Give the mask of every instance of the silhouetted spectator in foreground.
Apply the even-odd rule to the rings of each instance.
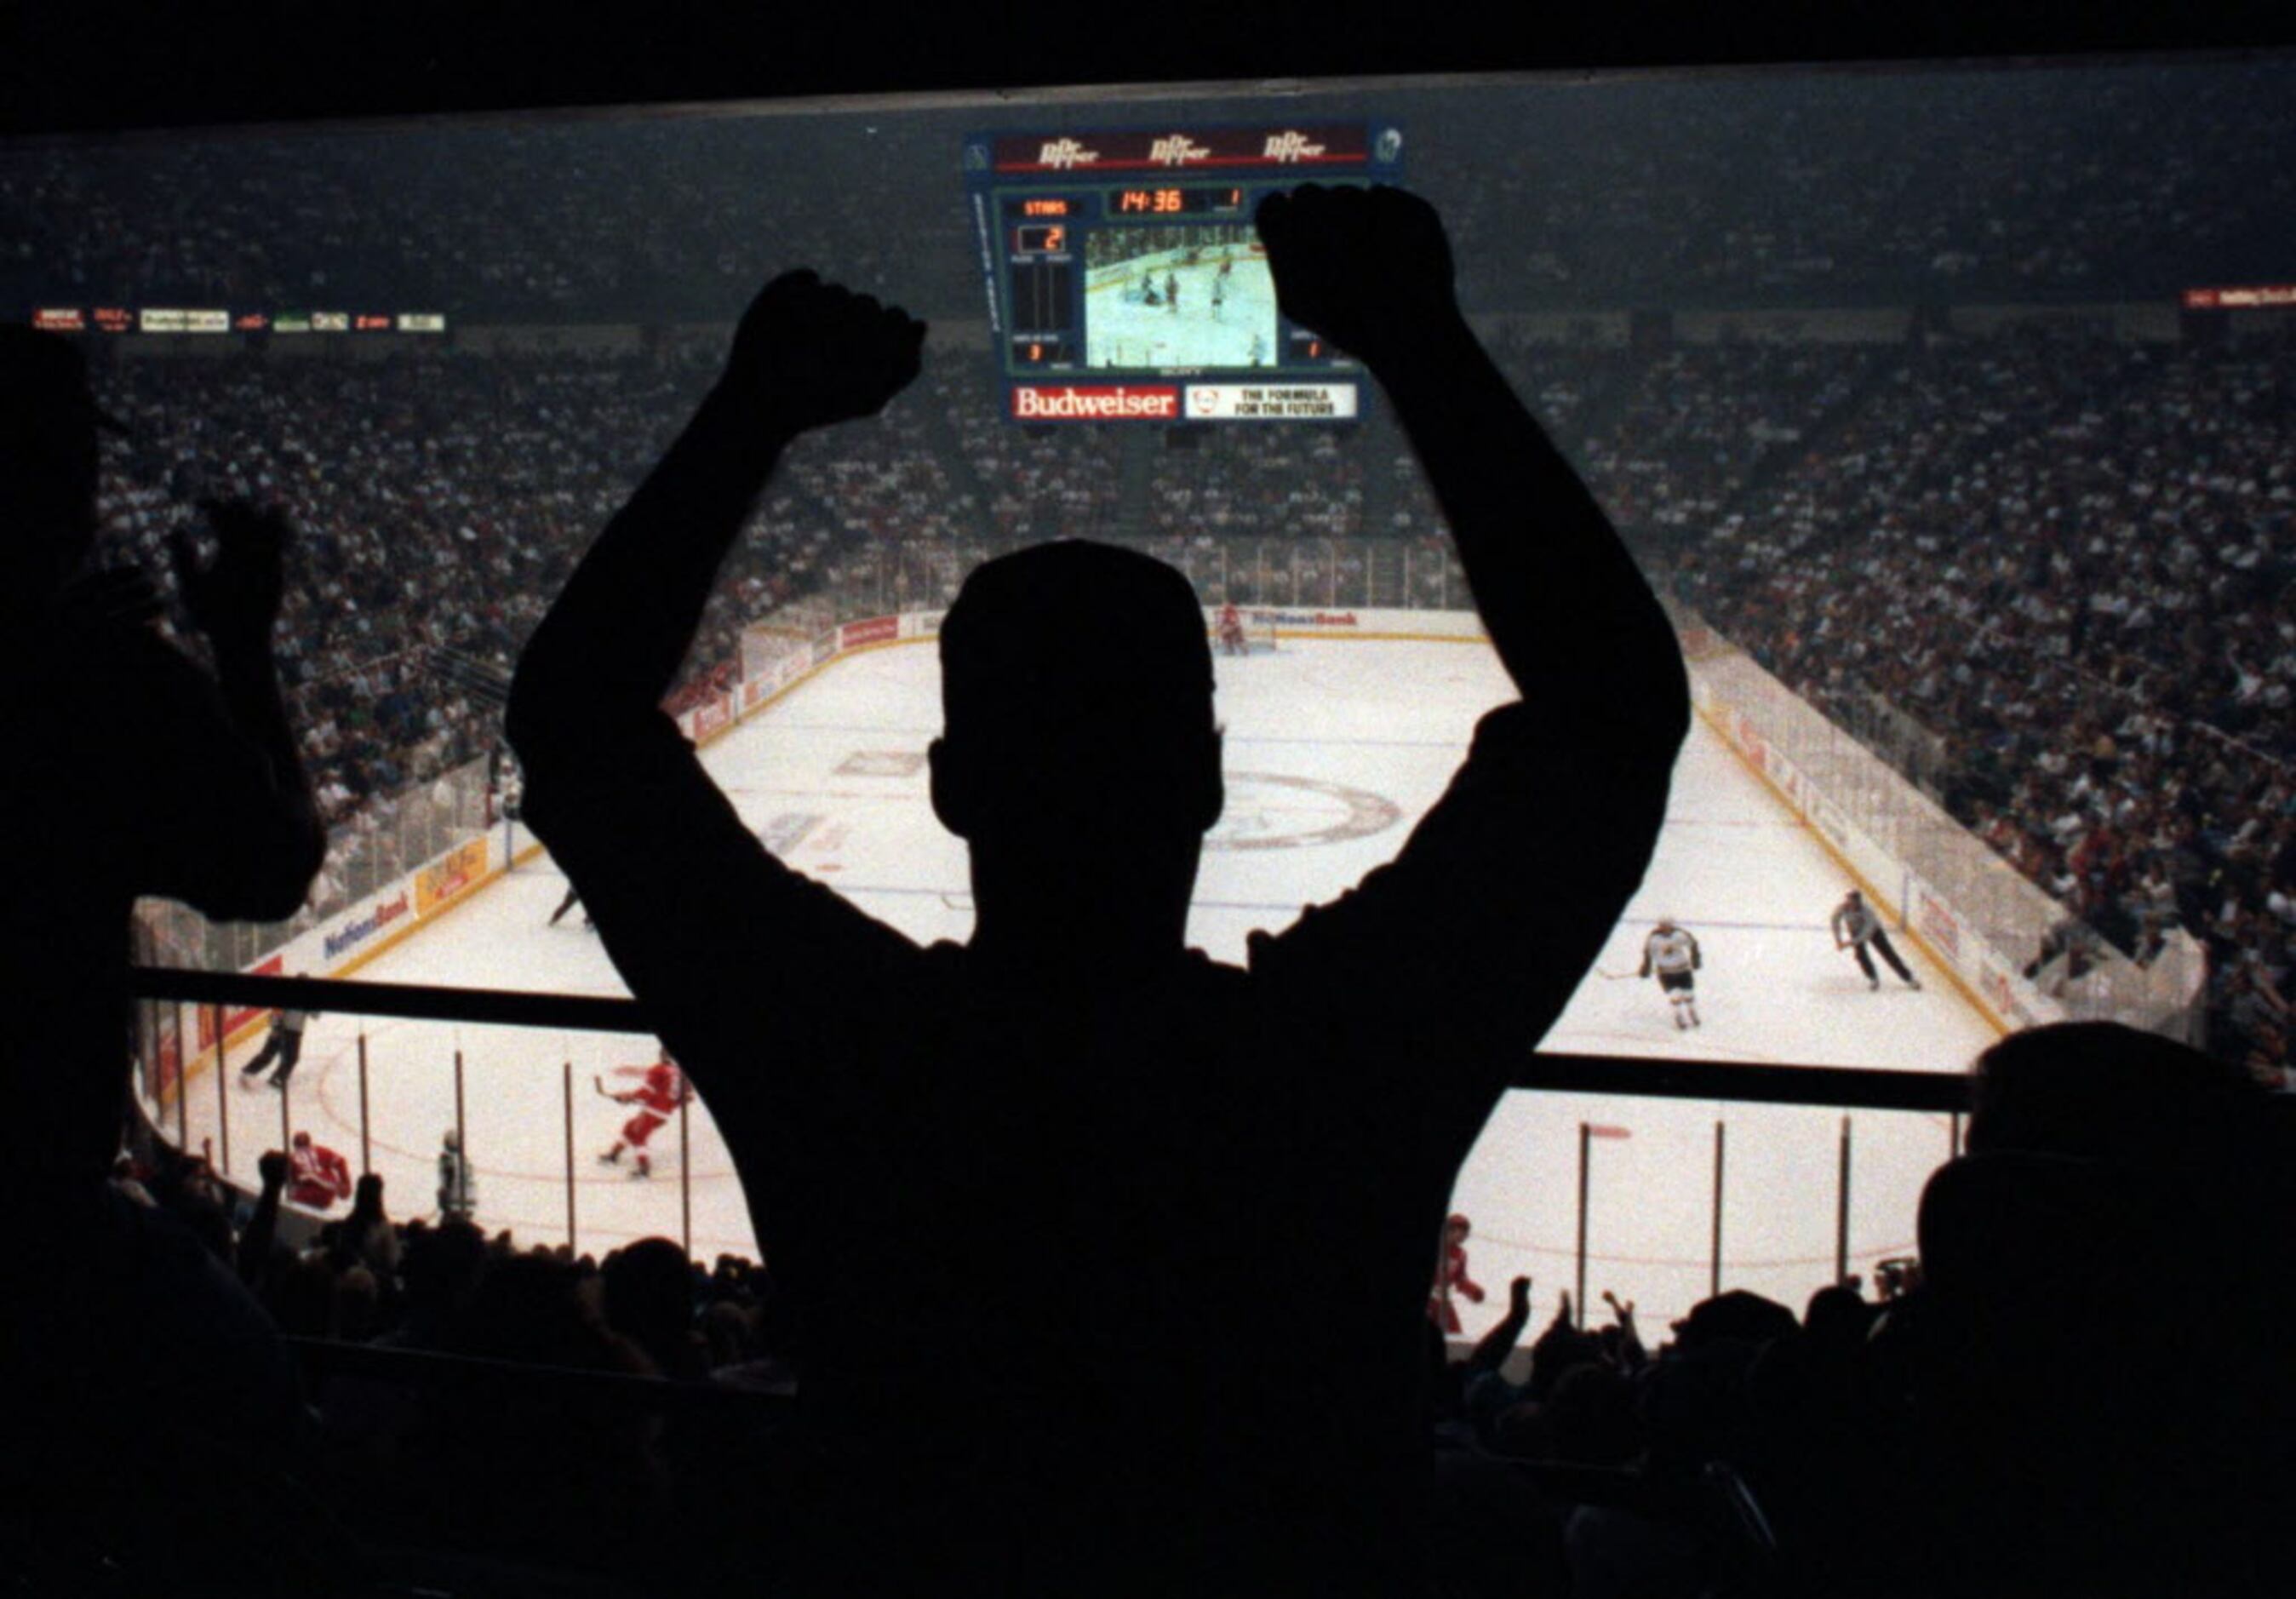
[[[1904,1379],[1910,1447],[1905,1491],[1883,1510],[1924,1558],[1907,1566],[1911,1592],[2283,1595],[2296,1586],[2296,1551],[2286,1538],[2285,1508],[2296,1482],[2296,1387],[2286,1349],[2296,1259],[2292,1149],[2283,1105],[2230,1064],[2120,1024],[2077,1022],[2007,1037],[1980,1059],[1966,1154],[1933,1175],[1921,1200],[1922,1290],[1894,1305],[1876,1340]]]
[[[978,925],[969,945],[922,948],[772,857],[659,709],[726,551],[783,448],[804,430],[874,414],[916,374],[922,325],[800,273],[771,283],[744,316],[726,372],[678,441],[585,559],[521,660],[508,713],[532,827],[554,851],[669,1051],[687,1065],[734,1151],[775,1278],[799,1317],[800,1457],[769,1554],[800,1590],[1372,1595],[1427,1591],[1431,1454],[1423,1395],[1428,1256],[1459,1163],[1514,1067],[1560,1012],[1643,874],[1687,720],[1685,679],[1668,623],[1608,523],[1478,345],[1452,299],[1450,252],[1431,209],[1398,192],[1305,190],[1265,202],[1258,217],[1284,314],[1361,358],[1390,394],[1447,514],[1495,647],[1523,698],[1484,718],[1465,766],[1392,863],[1280,934],[1254,934],[1248,970],[1217,965],[1183,941],[1201,848],[1224,802],[1205,613],[1178,572],[1123,549],[1053,543],[983,564],[970,576],[939,633],[946,731],[929,750],[936,814],[968,844]]]
[[[156,592],[135,572],[89,574],[101,425],[78,349],[56,336],[0,327],[0,834],[14,850],[0,908],[0,974],[11,1023],[0,1032],[0,1085],[34,1132],[0,1166],[0,1209],[13,1250],[1,1374],[13,1425],[1,1494],[15,1511],[70,1503],[39,1535],[39,1558],[77,1547],[122,1570],[182,1584],[244,1566],[250,1592],[271,1590],[250,1573],[292,1567],[292,1529],[281,1531],[280,1561],[266,1562],[253,1529],[175,1482],[142,1484],[119,1461],[157,1436],[217,1463],[234,1447],[286,1459],[303,1417],[275,1329],[224,1263],[177,1222],[125,1199],[104,1180],[121,1138],[129,1071],[129,912],[137,896],[179,898],[214,918],[283,919],[295,910],[318,865],[324,843],[282,708],[270,636],[281,600],[283,524],[242,505],[209,507],[219,553],[204,567],[179,540],[177,575],[185,608],[214,647],[212,679],[158,636]]]

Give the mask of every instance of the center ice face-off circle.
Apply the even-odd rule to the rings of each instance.
[[[1221,820],[1205,840],[1206,849],[1234,850],[1277,849],[1334,843],[1374,835],[1394,826],[1403,817],[1399,806],[1382,796],[1338,783],[1295,776],[1232,772],[1226,775],[1227,802]]]

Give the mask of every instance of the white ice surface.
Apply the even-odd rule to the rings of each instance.
[[[1492,1298],[1463,1309],[1470,1334],[1497,1319],[1512,1275],[1535,1275],[1542,1321],[1574,1273],[1579,1122],[1625,1132],[1594,1141],[1588,1288],[1633,1300],[1653,1336],[1708,1291],[1715,1121],[1728,1123],[1722,1285],[1751,1288],[1794,1305],[1833,1275],[1840,1112],[1829,1110],[1518,1092],[1506,1095],[1459,1177],[1456,1206],[1474,1219],[1470,1268]],[[1587,1053],[1959,1070],[1997,1034],[1903,937],[1898,941],[1928,987],[1871,992],[1825,924],[1848,881],[1811,836],[1703,726],[1683,753],[1657,857],[1597,969],[1631,972],[1652,919],[1670,914],[1701,939],[1700,1029],[1678,1033],[1654,983],[1589,975],[1546,1047]],[[540,1242],[566,1237],[568,1065],[571,1066],[576,1239],[597,1252],[646,1234],[686,1236],[700,1257],[757,1251],[737,1178],[703,1106],[690,1118],[691,1153],[681,1162],[675,1123],[656,1134],[656,1177],[644,1183],[594,1160],[628,1112],[597,1097],[593,1078],[652,1058],[651,1039],[324,1015],[313,1022],[288,1105],[291,1120],[360,1162],[359,1037],[368,1050],[365,1132],[394,1216],[430,1211],[441,1133],[455,1122],[454,1055],[463,1052],[466,1119],[483,1223]],[[1239,960],[1250,929],[1279,928],[1391,856],[1461,761],[1475,718],[1510,693],[1494,655],[1477,644],[1287,640],[1281,652],[1218,661],[1230,800],[1198,881],[1190,939],[1219,959]],[[922,757],[939,722],[932,650],[902,645],[845,660],[704,752],[707,767],[783,857],[918,940],[965,938],[972,920],[963,848],[931,816]],[[545,857],[522,866],[360,972],[368,980],[611,995],[627,992],[577,912],[545,928],[565,883]],[[1948,1152],[1944,1118],[1864,1111],[1854,1117],[1851,1269],[1910,1249],[1919,1185]],[[243,1177],[281,1136],[280,1096],[207,1072],[193,1080],[190,1130],[195,1144],[228,1114],[231,1169]]]
[[[1242,256],[1221,291],[1223,304],[1211,303],[1218,266],[1210,256],[1197,265],[1156,264],[1152,275],[1160,298],[1168,273],[1179,288],[1177,307],[1144,305],[1128,299],[1116,281],[1093,290],[1087,309],[1086,362],[1090,366],[1243,368],[1274,365],[1277,359],[1278,326],[1273,281],[1263,261]]]

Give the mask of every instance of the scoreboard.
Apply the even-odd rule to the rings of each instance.
[[[1006,417],[1015,422],[1350,421],[1361,414],[1363,375],[1355,362],[1282,316],[1252,216],[1262,197],[1302,184],[1394,183],[1401,175],[1402,132],[1387,122],[1349,122],[968,135],[963,157],[969,206],[987,296],[995,373]]]

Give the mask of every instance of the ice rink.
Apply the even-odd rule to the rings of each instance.
[[[1216,258],[1210,257],[1193,265],[1183,264],[1177,251],[1149,257],[1128,271],[1146,271],[1160,294],[1168,279],[1178,291],[1176,303],[1148,305],[1134,297],[1128,275],[1093,285],[1086,320],[1086,364],[1091,366],[1249,368],[1275,362],[1278,325],[1273,280],[1263,260],[1237,250],[1232,272],[1222,280]]]
[[[1925,990],[1868,987],[1826,926],[1849,879],[1783,805],[1702,725],[1678,765],[1667,826],[1647,882],[1546,1046],[1581,1053],[1960,1070],[1997,1033],[1902,937]],[[1458,1180],[1456,1207],[1473,1219],[1470,1273],[1492,1297],[1461,1308],[1471,1336],[1498,1318],[1512,1275],[1536,1277],[1539,1321],[1571,1281],[1577,1231],[1578,1124],[1593,1124],[1588,1287],[1635,1300],[1652,1334],[1707,1292],[1716,1121],[1728,1124],[1722,1283],[1800,1303],[1833,1275],[1840,1111],[1516,1091],[1500,1105]],[[576,1242],[594,1253],[651,1233],[689,1239],[697,1256],[758,1252],[737,1181],[703,1105],[692,1113],[683,1155],[675,1122],[656,1136],[656,1176],[642,1182],[595,1160],[629,1112],[599,1096],[652,1057],[650,1039],[326,1015],[315,1021],[283,1115],[360,1164],[363,1130],[394,1217],[430,1212],[441,1134],[455,1121],[455,1054],[483,1223],[537,1242],[566,1238],[570,1168]],[[1281,927],[1392,855],[1463,758],[1474,719],[1511,691],[1483,644],[1286,639],[1279,652],[1219,661],[1218,712],[1227,729],[1228,806],[1203,860],[1190,938],[1218,959],[1240,959],[1249,930]],[[932,649],[904,644],[845,658],[706,750],[705,764],[775,852],[918,940],[965,938],[971,922],[963,848],[931,816],[923,753],[939,722]],[[360,979],[606,995],[626,992],[578,911],[546,927],[566,884],[539,856],[363,969]],[[1855,1116],[1851,1268],[1912,1250],[1915,1195],[1949,1146],[1943,1117],[1864,1111]],[[227,1133],[233,1173],[250,1177],[258,1151],[281,1143],[283,1096],[209,1070],[191,1083],[192,1141]],[[1654,983],[1598,975],[1634,970],[1651,921],[1664,913],[1701,939],[1700,1029],[1678,1033]]]

